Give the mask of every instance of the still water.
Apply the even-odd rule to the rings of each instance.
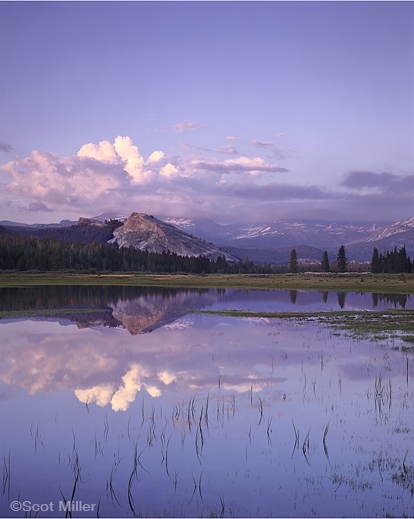
[[[413,357],[398,348],[399,338],[391,341],[355,340],[322,324],[263,318],[233,318],[193,313],[189,310],[244,309],[255,311],[306,311],[414,308],[412,296],[283,291],[181,290],[128,287],[39,287],[1,290],[1,311],[54,311],[47,315],[7,316],[0,320],[0,384],[2,489],[0,511],[2,517],[34,517],[66,516],[66,501],[72,501],[72,517],[186,516],[191,517],[334,517],[413,516],[414,477]]]

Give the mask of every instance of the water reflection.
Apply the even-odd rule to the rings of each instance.
[[[290,290],[289,292],[290,300],[293,305],[296,303],[297,295],[297,290]]]
[[[359,339],[357,346],[346,334],[334,335],[321,324],[262,319],[243,319],[185,313],[192,308],[237,307],[291,309],[338,308],[340,294],[291,292],[263,293],[248,291],[172,291],[111,287],[100,300],[96,291],[80,289],[66,292],[72,298],[48,303],[56,308],[87,308],[87,314],[64,316],[1,320],[0,363],[0,409],[3,417],[1,437],[4,491],[0,499],[0,516],[10,517],[10,502],[17,499],[48,503],[72,494],[75,475],[80,474],[74,500],[100,504],[99,516],[173,516],[306,517],[411,515],[412,501],[407,476],[413,477],[414,468],[409,452],[414,428],[410,406],[413,396],[410,385],[414,371],[412,357],[394,349],[397,340],[380,348],[373,342]],[[346,309],[373,300],[370,294],[348,294],[341,300]],[[42,301],[48,304],[46,289]]]
[[[344,292],[338,292],[337,294],[338,304],[341,309],[343,309],[345,306],[346,293]]]
[[[176,289],[157,287],[132,287],[102,286],[93,287],[77,286],[43,286],[45,287],[0,288],[0,312],[16,312],[49,311],[53,313],[46,318],[62,321],[69,320],[76,323],[81,328],[102,325],[109,327],[124,327],[132,334],[146,333],[180,318],[191,310],[212,309],[234,309],[269,312],[327,311],[340,309],[355,310],[383,309],[395,307],[414,308],[414,302],[409,295],[354,293],[337,292],[336,300],[325,291],[273,290],[269,291],[225,289]]]

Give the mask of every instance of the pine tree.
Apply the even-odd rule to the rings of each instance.
[[[373,254],[371,262],[371,272],[374,273],[381,273],[382,269],[382,261],[380,261],[379,253],[377,248],[374,247],[373,252]]]
[[[343,245],[342,245],[339,250],[338,252],[337,261],[338,268],[341,273],[342,273],[346,272],[347,268],[347,259],[345,253],[345,249]]]
[[[297,273],[298,271],[298,263],[297,254],[295,249],[294,248],[291,252],[289,263],[289,271],[292,273]]]
[[[329,272],[330,269],[329,264],[328,254],[327,251],[324,251],[322,261],[322,271],[325,272]]]

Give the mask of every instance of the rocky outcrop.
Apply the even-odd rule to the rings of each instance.
[[[236,258],[222,251],[215,246],[200,239],[196,238],[177,228],[150,215],[133,212],[123,225],[114,230],[114,238],[109,241],[109,243],[117,243],[119,247],[133,247],[134,249],[156,253],[169,252],[174,252],[181,256],[204,256],[211,260],[216,260],[219,255],[224,255],[229,263],[237,262]]]

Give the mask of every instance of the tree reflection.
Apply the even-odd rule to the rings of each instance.
[[[338,301],[338,305],[339,305],[341,309],[343,309],[345,305],[346,292],[338,292],[337,295]]]

